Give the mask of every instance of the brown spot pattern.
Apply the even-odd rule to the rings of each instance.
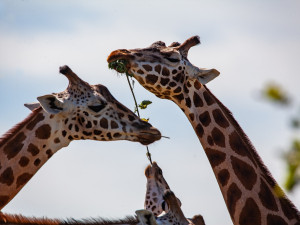
[[[19,161],[19,165],[22,167],[24,167],[28,165],[29,161],[29,159],[27,157],[23,156],[22,156]]]
[[[219,182],[222,186],[226,186],[230,177],[230,175],[227,169],[224,169],[220,171],[217,176]]]
[[[221,164],[226,158],[226,154],[217,150],[209,148],[206,148],[205,151],[209,160],[211,165],[213,168]]]
[[[152,67],[149,65],[142,65],[142,66],[145,70],[149,72],[150,71],[152,71]]]
[[[55,144],[60,143],[60,139],[59,138],[55,138],[54,141],[54,143],[57,143]]]
[[[161,78],[161,82],[160,80],[161,85],[165,86],[170,80],[169,78]]]
[[[23,132],[20,133],[16,135],[18,136],[16,136],[5,146],[3,150],[4,154],[6,154],[9,161],[12,157],[13,158],[20,152],[23,147],[23,143],[22,143],[25,139],[26,137]]]
[[[116,122],[112,120],[111,123],[111,128],[113,129],[117,129],[119,127],[117,123]]]
[[[211,104],[215,103],[215,101],[206,90],[203,94],[205,100],[208,106],[213,105]]]
[[[223,133],[217,128],[216,127],[214,128],[213,129],[211,133],[211,135],[215,144],[221,147],[225,147],[225,137]]]
[[[161,66],[160,65],[156,65],[155,67],[155,71],[160,74],[161,70]]]
[[[38,123],[44,119],[44,115],[41,113],[39,113],[32,121],[27,124],[26,129],[31,130],[35,127],[37,123]]]
[[[108,122],[106,118],[102,118],[100,121],[100,126],[105,129],[109,128],[108,127]]]
[[[233,218],[235,211],[236,204],[237,202],[241,197],[242,193],[240,189],[239,189],[235,183],[232,183],[228,189],[227,194],[227,206],[231,216],[231,218]]]
[[[203,112],[205,113],[200,114],[199,119],[203,126],[207,127],[211,122],[211,119],[208,111]]]
[[[238,154],[242,156],[248,156],[248,157],[253,163],[256,167],[257,164],[254,159],[252,155],[249,151],[246,145],[243,141],[239,135],[236,131],[233,131],[229,136],[229,143],[232,150]]]
[[[11,167],[8,167],[8,168],[4,170],[2,174],[0,176],[0,183],[1,183],[5,184],[9,186],[12,185],[12,184],[14,180],[14,176],[13,171]]]
[[[178,94],[180,95],[176,95],[172,96],[178,101],[181,102],[184,98],[183,94]]]
[[[35,145],[31,143],[31,144],[28,145],[27,151],[31,153],[32,156],[36,156],[39,152],[39,150]]]
[[[195,89],[199,90],[201,87],[201,83],[197,81],[195,81],[194,84]]]
[[[144,73],[140,68],[137,72],[137,73],[141,74],[145,74]]]
[[[260,225],[261,223],[261,214],[257,205],[253,199],[252,198],[248,198],[250,199],[247,199],[245,205],[242,210],[239,219],[239,224],[242,225]],[[275,222],[274,225],[276,224]]]
[[[280,216],[274,215],[269,214],[267,217],[267,225],[288,225]]]
[[[208,134],[207,141],[210,146],[213,146],[214,144],[213,138],[209,135]]]
[[[185,98],[186,105],[189,109],[191,106],[191,101],[189,97],[187,98]]]
[[[151,85],[155,84],[157,82],[158,78],[156,75],[155,75],[150,74],[146,76],[146,83],[147,83]]]
[[[255,184],[257,180],[257,175],[255,171],[250,165],[243,161],[233,156],[231,156],[231,159],[232,167],[236,175],[246,189],[251,190]]]
[[[195,114],[191,113],[190,112],[189,117],[191,121],[194,121],[194,115]]]
[[[49,148],[46,152],[46,153],[48,157],[48,159],[52,157],[53,154],[51,150]]]
[[[194,93],[193,98],[193,102],[196,108],[197,107],[202,107],[203,106],[203,102],[199,95],[195,92]]]
[[[203,136],[204,132],[203,128],[199,123],[195,128],[195,129],[197,136],[201,138]]]
[[[278,211],[278,207],[277,206],[276,201],[272,192],[265,182],[261,179],[261,182],[259,195],[261,202],[262,203],[264,207],[273,211]]]
[[[225,128],[229,126],[229,123],[223,114],[220,109],[216,109],[212,111],[212,114],[216,123],[221,127]]]
[[[41,162],[41,160],[40,159],[36,159],[34,162],[35,167],[36,166],[39,166]]]
[[[18,189],[19,187],[24,185],[25,184],[31,179],[32,175],[33,174],[25,173],[24,173],[18,177],[16,183]]]
[[[35,132],[36,137],[40,139],[47,139],[49,138],[51,133],[51,129],[50,125],[46,124],[45,124],[43,125],[42,125],[38,128],[37,129]]]
[[[165,67],[163,67],[162,71],[162,75],[167,76],[171,75],[170,74],[170,71]]]

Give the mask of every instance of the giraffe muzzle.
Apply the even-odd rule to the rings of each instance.
[[[107,62],[110,63],[120,59],[127,60],[131,60],[135,58],[131,53],[131,52],[125,49],[118,49],[120,50],[116,50],[112,52],[111,52],[107,59]]]
[[[139,134],[137,136],[138,141],[142,144],[144,145],[148,145],[156,141],[161,139],[161,134],[159,130],[153,127],[150,127],[150,128],[144,131],[139,132]]]

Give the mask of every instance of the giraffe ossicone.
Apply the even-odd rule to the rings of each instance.
[[[61,148],[68,146],[71,141],[88,139],[100,141],[126,140],[136,142],[147,145],[162,138],[160,132],[150,124],[140,119],[131,111],[115,99],[106,87],[100,84],[96,85],[90,85],[86,82],[82,80],[67,66],[62,66],[59,71],[69,79],[69,84],[66,90],[62,92],[45,95],[37,98],[40,103],[26,104],[33,111],[27,118],[7,132],[0,139],[0,210],[14,197],[31,178],[48,159]]]
[[[300,224],[300,214],[294,205],[283,192],[264,164],[252,144],[231,113],[208,89],[205,85],[220,74],[216,69],[201,69],[191,64],[187,58],[189,49],[200,43],[199,37],[195,36],[188,39],[182,44],[175,42],[168,46],[163,42],[159,41],[146,48],[132,49],[120,49],[112,52],[106,60],[110,63],[116,60],[127,60],[127,71],[145,88],[160,98],[172,100],[185,114],[192,125],[208,158],[216,178],[232,220],[234,224],[250,224],[263,225],[280,224],[284,225],[291,224]]]

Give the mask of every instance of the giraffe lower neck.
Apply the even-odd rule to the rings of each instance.
[[[42,166],[54,153],[63,147],[68,145],[70,141],[63,137],[59,131],[59,126],[57,123],[55,126],[51,125],[56,118],[40,109],[38,112],[33,112],[24,122],[19,124],[16,129],[13,129],[11,134],[5,134],[9,136],[3,142],[3,138],[0,143],[0,208],[1,210],[23,187]]]
[[[299,213],[291,202],[287,198],[266,168],[252,145],[229,111],[212,95],[208,89],[197,81],[189,81],[184,89],[185,93],[180,96],[176,96],[173,100],[185,113],[193,127],[205,151],[217,180],[232,220],[234,224],[295,224],[296,221],[300,221]]]

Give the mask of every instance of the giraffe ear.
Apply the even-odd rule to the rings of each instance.
[[[198,81],[202,84],[206,84],[218,76],[221,73],[218,70],[214,69],[199,69],[199,71],[195,76]]]
[[[33,111],[41,106],[39,102],[35,102],[37,103],[25,103],[24,106],[31,110],[32,111]]]
[[[37,98],[37,99],[42,107],[45,111],[51,114],[57,114],[64,110],[64,103],[57,99],[58,98],[54,95],[45,95]]]

